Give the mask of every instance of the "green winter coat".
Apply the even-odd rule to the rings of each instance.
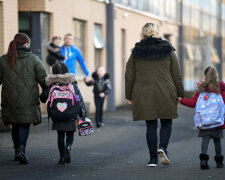
[[[1,100],[2,100],[1,104],[2,110],[2,118],[5,125],[14,124],[37,124],[41,123],[41,115],[39,99],[39,91],[38,82],[43,86],[45,82],[45,78],[47,75],[45,69],[42,64],[40,59],[35,55],[28,49],[24,48],[25,49],[18,52],[18,59],[15,65],[15,70],[12,70],[6,59],[7,59],[7,55],[3,55],[0,59],[0,85],[2,84]]]
[[[125,95],[127,100],[132,100],[132,104],[133,120],[145,120],[166,119],[173,119],[178,117],[177,112],[177,97],[184,97],[184,90],[182,82],[182,79],[178,62],[177,57],[172,46],[168,42],[163,40],[159,38],[154,38],[150,37],[136,44],[128,61],[126,66],[125,83]]]

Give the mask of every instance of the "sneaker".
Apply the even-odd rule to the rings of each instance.
[[[64,157],[65,163],[70,163],[71,162],[71,158],[70,154],[71,148],[70,146],[66,146],[64,149]]]
[[[158,160],[156,159],[152,159],[154,160],[150,160],[147,164],[147,167],[157,167]]]
[[[160,162],[164,165],[168,165],[166,166],[170,165],[170,161],[168,157],[166,152],[162,149],[160,149],[159,148],[158,153],[160,157]]]

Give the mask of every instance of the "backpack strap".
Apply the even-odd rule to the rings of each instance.
[[[49,114],[48,116],[48,133],[49,131]]]

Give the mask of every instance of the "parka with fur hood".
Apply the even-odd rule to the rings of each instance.
[[[180,69],[175,51],[172,45],[167,41],[154,37],[149,37],[144,39],[137,43],[133,49],[130,57],[128,61],[126,66],[125,81],[125,96],[127,100],[132,100],[133,120],[152,120],[159,119],[173,119],[178,117],[177,112],[177,97],[184,97],[184,91]]]
[[[65,84],[72,83],[73,87],[74,85],[75,94],[79,96],[80,100],[80,111],[79,116],[82,118],[87,116],[87,113],[85,105],[83,98],[79,89],[76,81],[75,78],[74,74],[67,73],[65,74],[56,74],[48,75],[45,80],[45,83],[47,87],[43,88],[43,90],[40,96],[40,99],[42,103],[45,103],[47,101],[50,89],[52,85],[56,83]]]

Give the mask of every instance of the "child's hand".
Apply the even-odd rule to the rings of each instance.
[[[181,102],[181,97],[177,97],[178,101]]]
[[[105,96],[105,93],[101,93],[98,95],[102,98],[106,97]]]
[[[128,102],[127,100],[128,104],[132,105],[130,104],[132,104],[132,100],[128,100]]]

